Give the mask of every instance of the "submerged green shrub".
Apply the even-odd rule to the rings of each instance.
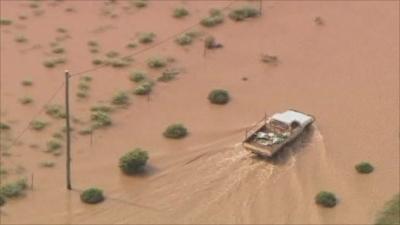
[[[0,19],[0,25],[10,25],[14,22],[12,20],[8,19]]]
[[[46,152],[51,153],[57,150],[59,150],[62,146],[62,145],[59,141],[55,140],[51,140],[49,141],[48,141],[46,145],[47,147],[47,148]]]
[[[239,21],[245,20],[247,18],[256,17],[260,15],[259,12],[259,10],[251,6],[243,6],[243,7],[235,9],[229,13],[229,16],[232,20]]]
[[[147,6],[147,1],[145,0],[136,0],[132,3],[138,8],[142,8]]]
[[[11,127],[7,124],[6,123],[0,122],[0,130],[9,130]]]
[[[146,82],[139,85],[139,86],[134,89],[134,94],[139,95],[146,95],[151,93],[153,84],[150,82]]]
[[[396,225],[400,224],[400,194],[396,194],[390,201],[386,202],[384,207],[382,211],[380,211],[377,218],[375,222],[376,225]]]
[[[92,107],[89,109],[93,112],[97,112],[98,111],[106,113],[110,112],[114,109],[110,106],[106,105],[97,105]]]
[[[25,37],[21,35],[19,35],[15,37],[15,41],[19,43],[24,43],[28,41],[29,40]]]
[[[175,139],[179,139],[184,137],[187,136],[188,132],[186,128],[183,124],[172,124],[167,127],[163,134],[165,137]]]
[[[31,128],[38,131],[41,130],[43,130],[47,125],[47,123],[43,121],[37,120],[33,120],[30,124]]]
[[[145,166],[149,158],[147,151],[141,149],[141,148],[137,148],[125,154],[120,158],[119,162],[119,166],[122,171],[127,174],[133,174],[138,172],[142,170]]]
[[[90,204],[94,204],[102,202],[104,199],[103,191],[101,189],[95,188],[90,188],[83,191],[80,196],[82,202]]]
[[[153,41],[156,36],[156,34],[152,32],[146,32],[144,33],[140,33],[138,37],[138,41],[141,43],[145,44],[153,42]]]
[[[193,40],[193,36],[188,33],[184,33],[180,35],[176,38],[175,42],[176,41],[179,45],[187,45],[191,44]]]
[[[114,95],[111,102],[113,103],[111,104],[118,105],[125,105],[129,103],[129,97],[126,93],[121,91]]]
[[[147,79],[147,74],[143,71],[135,71],[131,73],[129,78],[130,78],[131,81],[136,82],[140,82]]]
[[[334,207],[337,203],[337,199],[334,193],[325,191],[321,191],[316,195],[315,200],[316,204],[326,207]]]
[[[1,187],[0,188],[0,195],[5,197],[10,198],[18,197],[23,195],[26,188],[27,188],[27,184],[26,179],[22,179],[6,184]]]
[[[175,69],[168,69],[164,71],[163,72],[161,76],[157,78],[158,81],[163,82],[167,82],[172,80],[175,79],[176,75],[180,74],[179,73],[179,71]]]
[[[46,114],[52,117],[57,119],[61,119],[66,117],[66,113],[64,107],[60,105],[54,104],[55,105],[50,105],[46,106]]]
[[[1,207],[6,204],[6,200],[5,197],[4,198],[1,194],[0,196],[0,207]]]
[[[224,17],[221,11],[220,10],[212,9],[209,16],[205,18],[200,21],[200,24],[206,27],[212,27],[222,23],[224,21]]]
[[[356,165],[355,164],[355,168],[358,173],[367,174],[373,172],[374,168],[369,162],[361,162]]]
[[[167,64],[167,60],[165,58],[159,57],[152,57],[154,58],[150,58],[147,63],[150,68],[161,68],[166,66]]]
[[[43,161],[39,163],[39,166],[42,167],[47,168],[51,168],[55,166],[55,163],[51,161]]]
[[[26,86],[32,86],[33,84],[34,83],[30,80],[23,80],[21,83],[21,85]]]
[[[209,101],[214,104],[224,104],[228,103],[230,99],[230,95],[229,95],[228,91],[221,89],[215,89],[210,92],[208,96]]]
[[[175,8],[173,14],[174,17],[177,18],[181,18],[186,16],[189,15],[189,11],[186,8],[182,7],[177,7],[179,8]]]
[[[92,113],[91,118],[92,122],[94,122],[94,123],[93,127],[95,128],[106,127],[111,125],[112,123],[112,121],[110,117],[107,113],[99,111],[97,111]]]
[[[24,104],[29,104],[33,102],[33,99],[30,97],[26,96],[19,99],[19,101],[20,103],[26,105]]]

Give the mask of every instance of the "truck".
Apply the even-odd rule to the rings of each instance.
[[[265,118],[257,123],[250,129],[246,131],[246,135],[242,145],[245,149],[257,155],[264,157],[273,157],[278,152],[297,138],[301,134],[305,131],[307,127],[311,125],[315,120],[314,116],[292,109],[290,109],[283,112],[276,113],[269,117],[265,116]]]

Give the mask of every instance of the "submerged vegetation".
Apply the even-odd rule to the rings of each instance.
[[[25,191],[27,187],[27,184],[26,179],[21,179],[14,181],[15,182],[8,183],[0,187],[0,195],[9,198],[13,198],[23,196]]]
[[[46,114],[56,119],[61,119],[66,117],[66,113],[64,108],[63,107],[63,106],[55,104],[56,105],[50,105],[46,106]]]
[[[129,102],[129,97],[126,92],[123,92],[121,91],[117,93],[113,96],[111,103],[115,105],[127,105]]]
[[[10,25],[14,22],[13,21],[9,19],[5,19],[4,18],[0,19],[0,25]]]
[[[229,16],[232,20],[237,21],[242,21],[248,18],[256,17],[260,15],[260,14],[259,10],[251,6],[243,6],[243,7],[232,10],[229,14]]]
[[[191,44],[194,38],[198,36],[198,33],[194,32],[187,32],[185,33],[184,33],[178,36],[175,41],[176,41],[177,44],[182,45],[182,46]]]
[[[31,128],[38,131],[42,130],[48,125],[47,122],[46,122],[39,120],[33,120],[30,124]]]
[[[90,204],[96,204],[102,202],[104,199],[103,191],[101,189],[97,188],[90,188],[83,191],[80,196],[82,202]]]
[[[137,148],[125,154],[120,158],[119,162],[119,166],[122,171],[127,174],[133,174],[142,171],[146,164],[149,158],[147,151],[144,150],[140,148]]]
[[[321,191],[316,195],[315,200],[316,204],[326,207],[330,207],[328,208],[334,207],[337,203],[337,199],[334,193],[325,191]]]
[[[93,123],[93,128],[97,128],[110,126],[112,123],[112,121],[110,117],[107,113],[100,111],[95,111],[97,112],[93,112],[91,116],[91,119],[94,124]]]
[[[167,64],[167,59],[166,59],[162,57],[155,57],[148,59],[147,63],[150,68],[161,68],[166,66]]]
[[[390,201],[386,202],[384,207],[382,211],[379,214],[375,222],[376,225],[393,225],[400,224],[400,194],[396,194]]]
[[[176,123],[178,124],[173,124],[168,126],[164,132],[163,135],[168,138],[176,139],[180,139],[186,137],[188,133],[187,128],[182,124]]]
[[[176,75],[178,75],[180,72],[178,70],[174,69],[168,69],[164,71],[163,71],[161,76],[157,78],[157,81],[163,82],[167,82],[175,79]]]
[[[152,32],[146,32],[144,33],[140,33],[138,37],[138,41],[141,43],[145,44],[153,42],[155,37],[156,37],[156,34]]]
[[[228,91],[221,89],[215,89],[210,92],[208,96],[209,101],[214,104],[220,104],[220,105],[228,103],[230,100],[230,96]]]
[[[177,18],[182,18],[187,16],[188,14],[189,16],[189,12],[186,8],[182,7],[177,7],[179,8],[175,8],[173,14],[174,17]]]
[[[153,84],[151,81],[148,81],[144,82],[134,89],[134,94],[139,95],[146,95],[150,94],[152,90]]]
[[[361,162],[356,165],[355,166],[356,171],[359,173],[364,174],[368,174],[372,172],[373,172],[374,168],[369,162]]]
[[[224,20],[224,16],[221,11],[216,9],[212,9],[211,11],[210,9],[210,15],[207,17],[201,20],[200,23],[201,24],[206,27],[213,27],[217,25],[222,23]]]
[[[143,81],[147,79],[147,75],[146,72],[142,71],[135,71],[131,73],[129,79],[132,81],[137,83]]]

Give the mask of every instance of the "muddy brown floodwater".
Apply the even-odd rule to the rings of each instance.
[[[27,192],[25,197],[11,200],[0,211],[1,224],[91,223],[244,223],[297,224],[370,224],[384,202],[399,191],[399,1],[264,1],[262,17],[235,23],[226,17],[224,23],[212,28],[198,26],[193,29],[214,35],[225,47],[209,52],[203,57],[203,43],[200,37],[187,47],[181,47],[171,40],[135,56],[133,64],[128,68],[117,69],[108,67],[87,73],[93,77],[89,98],[79,101],[75,96],[79,77],[72,78],[72,115],[82,120],[88,120],[90,107],[101,101],[107,102],[116,90],[130,90],[134,85],[128,79],[129,72],[135,69],[144,69],[155,79],[161,71],[146,68],[145,61],[154,54],[176,58],[172,66],[185,69],[174,81],[156,84],[150,98],[133,96],[130,106],[112,113],[113,126],[94,132],[92,143],[89,137],[72,132],[72,180],[76,191],[96,185],[105,191],[108,200],[98,205],[86,205],[80,202],[78,191],[66,192],[65,183],[65,153],[57,157],[42,152],[52,134],[64,125],[62,120],[55,120],[42,113],[38,117],[52,123],[44,131],[36,132],[29,130],[21,137],[20,142],[8,151],[11,155],[1,157],[2,168],[11,170],[23,166],[26,171],[13,172],[1,177],[3,183],[34,174],[34,189]],[[88,51],[87,42],[94,39],[100,43],[101,54],[114,49],[124,55],[146,48],[143,44],[131,51],[124,46],[140,32],[156,32],[156,43],[196,23],[207,14],[209,9],[229,6],[228,10],[244,4],[252,4],[258,7],[258,2],[236,1],[150,1],[146,8],[126,8],[128,0],[106,6],[104,1],[38,1],[38,8],[31,8],[29,1],[1,1],[1,17],[13,20],[14,24],[1,27],[1,120],[11,125],[11,139],[16,137],[64,79],[62,70],[67,69],[75,73],[91,68],[92,54]],[[245,130],[264,115],[288,109],[293,108],[315,115],[316,123],[295,144],[286,149],[274,160],[260,160],[240,147]],[[119,156],[136,146],[148,150],[150,158],[146,173],[140,176],[124,176],[117,167]],[[49,55],[49,44],[59,35],[55,30],[60,27],[67,29],[70,37],[60,43],[66,50],[67,63],[50,69],[41,64]],[[191,133],[183,140],[168,140],[161,135],[165,127],[174,122],[183,122]],[[339,196],[339,203],[334,209],[324,209],[314,204],[314,196],[321,190],[333,191]],[[225,106],[210,105],[206,97],[212,88],[228,89],[233,100]],[[377,168],[371,175],[357,175],[353,166],[360,161],[370,161]],[[171,15],[174,8],[183,5],[191,12],[187,18],[175,19]],[[260,56],[265,53],[279,56],[277,66],[260,63]],[[35,102],[29,106],[22,106],[17,99],[26,95],[32,96]],[[55,168],[42,168],[37,165],[45,159],[56,162]],[[34,83],[32,87],[22,87],[19,82],[30,78]],[[14,42],[16,35],[23,35],[29,40],[25,43]],[[62,90],[52,102],[63,104]],[[317,25],[313,19],[320,16],[325,25]],[[115,14],[115,18],[104,15],[105,10]],[[24,14],[27,20],[17,19]]]

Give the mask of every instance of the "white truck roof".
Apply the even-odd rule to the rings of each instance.
[[[280,113],[273,114],[271,118],[275,120],[279,121],[286,124],[290,126],[294,121],[298,122],[301,126],[305,126],[312,122],[313,120],[313,118],[312,117],[308,115],[297,111],[291,110],[287,110],[287,111]]]

